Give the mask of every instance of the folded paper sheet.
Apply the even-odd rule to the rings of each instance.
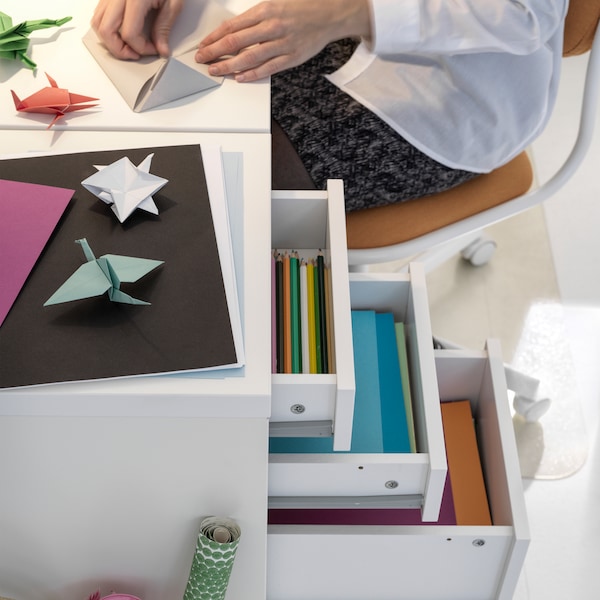
[[[35,69],[37,65],[26,53],[29,46],[29,34],[37,30],[53,27],[59,27],[71,20],[72,17],[66,17],[58,20],[44,19],[29,21],[25,21],[13,26],[12,17],[0,11],[0,59],[19,60],[26,66],[31,69]]]
[[[209,2],[190,2],[186,3],[171,32],[169,39],[171,54],[170,58],[157,57],[143,57],[136,61],[126,61],[118,59],[111,55],[92,29],[84,36],[83,42],[123,97],[132,110],[139,112],[157,107],[172,101],[217,87],[222,83],[223,78],[209,75],[207,66],[196,63],[194,58],[197,45],[202,38],[225,20],[231,17],[231,13],[217,3]]]
[[[138,208],[157,215],[159,211],[153,199],[152,195],[160,190],[168,181],[150,173],[150,168],[153,154],[149,154],[136,168],[129,158],[124,157],[107,166],[95,166],[98,172],[82,181],[83,186],[111,207],[121,224]]]
[[[165,261],[155,260],[117,255],[107,254],[97,259],[85,238],[76,241],[83,249],[87,262],[79,267],[65,282],[44,304],[45,306],[100,296],[107,291],[110,301],[136,305],[149,305],[150,303],[137,299],[123,292],[120,288],[122,282],[129,283],[136,282]]]
[[[241,533],[239,526],[231,518],[207,517],[201,524],[189,577],[184,596],[184,600],[224,600],[227,589]]]
[[[86,104],[89,102],[95,102],[97,98],[90,97],[79,94],[74,94],[63,88],[59,88],[55,80],[46,73],[50,86],[44,88],[22,100],[17,95],[12,89],[11,91],[16,110],[20,112],[29,112],[55,115],[48,127],[48,129],[60,119],[64,117],[66,113],[82,110],[89,108],[93,108],[97,104]]]
[[[0,327],[2,324],[72,197],[75,190],[13,181],[0,180]]]

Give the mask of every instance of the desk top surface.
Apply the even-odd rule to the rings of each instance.
[[[81,383],[70,383],[0,390],[0,414],[11,415],[133,416],[137,415],[172,416],[267,418],[270,414],[270,336],[264,334],[270,328],[270,277],[268,256],[270,252],[270,165],[270,138],[268,134],[222,134],[135,132],[45,132],[28,130],[6,132],[12,150],[18,153],[37,151],[45,153],[79,152],[94,149],[111,149],[197,143],[219,144],[223,151],[241,153],[243,169],[241,186],[242,204],[230,215],[235,258],[243,274],[240,289],[246,362],[242,371],[222,372],[223,376],[142,377]]]
[[[51,119],[50,115],[16,112],[10,90],[14,90],[20,98],[26,98],[49,84],[44,73],[49,74],[59,86],[70,91],[99,99],[98,107],[70,113],[52,127],[57,130],[144,131],[270,132],[270,89],[268,80],[249,84],[240,84],[227,77],[219,88],[192,95],[151,110],[139,113],[133,112],[85,46],[82,39],[88,31],[96,0],[84,0],[75,3],[69,0],[56,0],[50,5],[43,0],[29,0],[3,7],[16,24],[24,20],[55,19],[72,16],[72,20],[61,27],[36,31],[31,34],[28,55],[38,64],[35,72],[27,68],[19,61],[0,60],[0,92],[3,98],[0,102],[0,129],[46,129]],[[227,0],[221,3],[232,12],[239,12],[248,4],[247,0]]]
[[[34,73],[19,62],[0,60],[0,90],[7,94],[6,102],[0,102],[0,130],[4,130],[0,157],[38,152],[47,154],[198,143],[218,144],[225,151],[243,154],[242,196],[244,205],[252,198],[252,210],[237,209],[232,216],[231,226],[244,281],[253,281],[253,292],[247,294],[242,282],[241,291],[246,360],[244,368],[218,376],[144,377],[98,381],[90,383],[72,383],[0,390],[0,415],[136,416],[140,414],[160,416],[233,417],[268,417],[270,413],[270,340],[263,334],[270,328],[267,256],[270,246],[268,231],[270,219],[270,110],[268,81],[246,86],[227,79],[216,92],[195,95],[154,110],[136,114],[132,111],[83,44],[82,37],[88,30],[96,0],[84,0],[80,3],[58,0],[52,3],[50,14],[47,3],[39,0],[8,6],[14,23],[26,20],[72,16],[72,20],[61,27],[33,32],[28,53],[39,65]],[[82,111],[47,130],[48,116],[16,113],[8,90],[38,89],[45,72],[50,73],[60,85],[102,99],[98,111]],[[228,0],[222,3],[232,12],[240,12],[248,4],[247,0]]]

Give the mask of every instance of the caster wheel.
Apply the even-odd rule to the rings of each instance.
[[[463,258],[469,262],[474,266],[482,266],[490,261],[496,249],[497,245],[495,241],[489,238],[481,238],[476,240],[464,249],[461,254]]]

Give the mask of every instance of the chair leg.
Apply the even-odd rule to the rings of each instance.
[[[349,272],[352,273],[362,273],[367,272],[370,270],[368,264],[363,264],[359,265],[349,265]]]
[[[435,245],[423,251],[417,251],[413,254],[397,253],[397,248],[393,246],[379,249],[371,263],[357,264],[349,264],[349,272],[369,272],[371,265],[375,271],[378,264],[384,264],[388,267],[383,269],[395,272],[406,272],[410,262],[418,262],[422,264],[426,272],[430,272],[458,254],[474,266],[480,266],[486,264],[492,257],[497,246],[496,242],[482,230],[476,230],[471,232]]]
[[[388,262],[395,263],[394,272],[406,272],[410,262],[419,262],[427,273],[431,272],[455,256],[459,253],[474,266],[481,266],[490,260],[496,247],[496,243],[480,229],[437,245],[429,249],[407,257],[393,258],[393,251]],[[369,269],[363,265],[351,265],[351,271],[360,272]]]
[[[540,382],[539,380],[513,368],[511,365],[504,363],[504,367],[507,389],[515,393],[513,401],[513,407],[516,413],[523,417],[526,421],[533,422],[538,421],[549,409],[552,401],[548,398],[539,398],[538,393]],[[434,347],[437,349],[447,349],[464,350],[465,348],[445,339],[434,337]]]
[[[471,233],[443,243],[438,245],[415,256],[411,260],[423,264],[426,272],[430,272],[439,266],[443,264],[472,245],[482,238],[483,233],[479,230]]]
[[[530,422],[538,421],[549,409],[552,401],[548,398],[540,398],[538,392],[540,381],[510,366],[505,364],[505,375],[507,383],[507,388],[515,393],[513,401],[513,407],[517,413]]]

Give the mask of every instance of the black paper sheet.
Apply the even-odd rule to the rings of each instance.
[[[17,159],[0,161],[0,178],[75,189],[73,198],[0,330],[0,388],[57,382],[75,381],[192,370],[231,365],[237,361],[205,178],[200,145],[107,151]],[[134,284],[122,284],[121,289],[138,299],[150,302],[151,306],[137,306],[111,302],[107,295],[45,307],[44,303],[86,259],[75,240],[86,237],[96,257],[109,253],[161,260],[166,262]],[[160,215],[137,210],[121,225],[109,206],[83,188],[80,182],[97,171],[93,165],[108,165],[126,155],[137,166],[149,153],[154,153],[150,172],[169,181],[153,196]]]

